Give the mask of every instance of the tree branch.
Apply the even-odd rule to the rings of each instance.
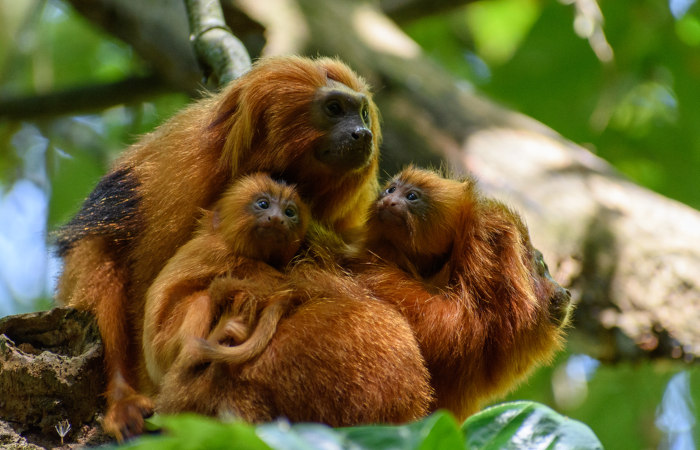
[[[152,75],[128,78],[114,83],[84,86],[57,92],[42,95],[0,99],[0,119],[7,119],[20,120],[89,112],[101,110],[115,105],[138,102],[146,98],[150,98],[157,94],[167,92],[171,90],[158,75]]]
[[[185,0],[191,35],[195,51],[200,61],[209,69],[216,78],[219,85],[223,85],[245,73],[251,67],[251,61],[247,51],[241,41],[233,35],[225,22],[221,6],[218,0]]]

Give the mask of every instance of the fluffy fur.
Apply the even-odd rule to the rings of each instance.
[[[231,181],[243,175],[263,170],[296,185],[316,221],[333,232],[348,233],[365,223],[365,212],[375,194],[378,150],[380,135],[378,113],[365,83],[339,60],[285,57],[260,60],[251,70],[219,93],[195,103],[131,146],[116,163],[111,172],[102,179],[73,220],[57,233],[57,244],[65,265],[56,296],[60,303],[95,312],[105,348],[108,409],[104,423],[105,429],[121,439],[142,432],[143,416],[152,413],[152,403],[146,394],[152,390],[143,362],[141,341],[146,290],[174,252],[192,237],[200,208],[209,208]],[[330,102],[339,96],[344,115],[331,116]],[[353,134],[357,124],[362,123],[361,133]]]
[[[281,303],[289,307],[284,298],[286,278],[282,271],[300,248],[309,220],[309,211],[301,201],[293,187],[273,181],[267,175],[258,174],[244,177],[233,184],[216,204],[213,212],[208,212],[202,220],[194,238],[180,248],[168,262],[147,292],[144,325],[143,347],[148,373],[154,385],[158,385],[188,339],[208,337],[214,324],[223,317],[244,315],[254,320],[260,310],[269,303],[275,313]],[[234,329],[227,333],[225,327],[217,332],[218,339],[234,338],[238,340],[245,337],[245,330]],[[211,289],[212,281],[224,276],[228,281],[227,295],[221,295],[221,288],[216,285]],[[254,357],[248,345],[242,349],[237,346],[235,355],[244,360]],[[251,325],[241,319],[241,327]]]
[[[433,400],[428,373],[413,333],[407,322],[392,305],[376,300],[349,276],[305,266],[300,272],[298,266],[291,272],[293,296],[298,297],[298,306],[291,315],[282,319],[269,343],[257,358],[243,365],[216,362],[204,365],[183,353],[165,377],[157,402],[158,410],[165,413],[189,411],[218,416],[232,415],[250,422],[262,422],[284,417],[294,422],[322,422],[332,426],[345,426],[376,423],[402,423],[424,417]]]
[[[462,420],[479,409],[484,402],[511,389],[537,365],[547,361],[562,344],[562,327],[566,324],[570,297],[568,292],[551,279],[540,253],[533,248],[525,225],[518,215],[501,203],[482,197],[471,178],[461,182],[445,179],[432,172],[410,167],[403,171],[387,184],[371,213],[369,224],[368,261],[358,265],[359,277],[378,298],[395,305],[413,327],[429,370],[436,398],[433,408],[446,408]]]

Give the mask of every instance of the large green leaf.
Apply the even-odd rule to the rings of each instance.
[[[422,450],[463,448],[464,439],[453,417],[445,412],[438,412],[420,421],[403,426],[367,426],[338,429],[337,432],[344,434],[349,441],[355,445],[351,448],[370,449],[418,449]]]
[[[584,424],[561,415],[545,405],[523,401],[501,404],[484,410],[467,419],[462,428],[466,436],[466,449],[517,449],[526,448],[530,450],[545,449],[584,449],[589,450],[602,449],[602,445],[590,428]]]
[[[267,450],[271,448],[258,437],[253,426],[240,422],[234,422],[226,423],[210,418],[193,414],[183,414],[175,416],[157,416],[149,420],[151,426],[165,429],[164,434],[145,436],[119,447],[130,449],[169,449],[202,449],[211,450],[222,449]]]
[[[119,448],[142,449],[213,449],[238,448],[255,450],[272,448],[289,450],[330,449],[372,450],[379,449],[414,450],[471,449],[598,449],[602,447],[598,439],[586,425],[558,414],[546,406],[532,402],[513,402],[489,408],[467,420],[461,429],[449,413],[440,411],[420,421],[401,426],[360,426],[334,429],[320,424],[290,424],[284,421],[280,421],[254,426],[239,422],[223,423],[210,418],[189,414],[176,416],[151,418],[148,423],[157,429],[162,428],[163,434],[142,437]]]

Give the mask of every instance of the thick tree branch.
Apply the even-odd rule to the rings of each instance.
[[[109,84],[89,85],[41,95],[11,98],[0,98],[0,119],[22,120],[99,111],[120,104],[135,103],[162,93],[170,91],[169,87],[165,85],[160,77],[155,75],[150,75],[142,77],[134,77]]]
[[[188,15],[191,37],[198,58],[212,73],[218,81],[218,85],[223,85],[240,76],[250,68],[251,64],[250,56],[241,41],[232,34],[225,21],[219,0],[185,0]]]

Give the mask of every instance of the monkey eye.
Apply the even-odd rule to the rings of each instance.
[[[364,106],[361,111],[361,117],[364,123],[367,124],[369,123],[369,112],[367,107],[365,106]]]
[[[396,191],[396,186],[392,186],[387,189],[386,188],[386,193],[389,194],[390,194]]]
[[[259,199],[256,203],[257,206],[262,209],[268,209],[269,207],[269,202],[265,199]]]
[[[545,259],[539,258],[537,261],[537,266],[539,274],[542,276],[547,272],[547,266],[544,260]]]
[[[296,216],[296,210],[292,207],[287,207],[284,212],[287,217],[292,218]]]
[[[411,191],[406,195],[406,200],[407,198],[410,201],[418,200],[419,196],[415,191]]]
[[[343,108],[339,101],[335,100],[330,100],[325,104],[325,108],[328,115],[332,117],[337,117],[342,115],[343,113]]]

